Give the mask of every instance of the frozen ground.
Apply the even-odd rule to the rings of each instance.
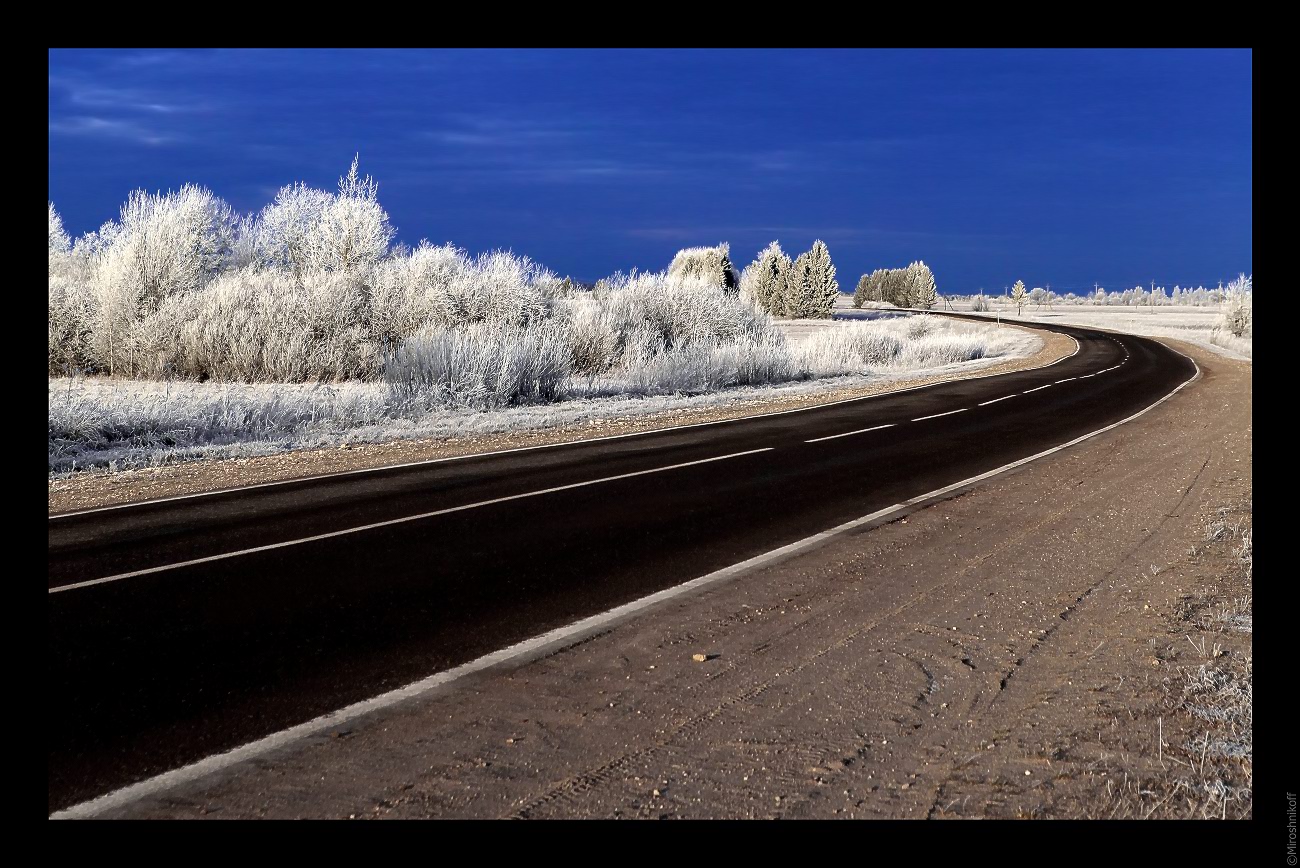
[[[413,412],[383,383],[352,382],[326,385],[209,383],[54,377],[49,380],[49,473],[57,475],[92,467],[122,469],[204,458],[249,457],[295,449],[410,438],[445,438],[586,424],[593,419],[617,419],[675,410],[723,406],[743,402],[972,371],[1036,353],[1043,341],[1032,333],[931,317],[847,310],[838,321],[784,322],[792,347],[811,379],[775,385],[738,387],[700,394],[626,395],[621,384],[600,379],[570,382],[566,400],[493,410],[447,409]]]
[[[1220,317],[1219,307],[1199,307],[1178,305],[1136,306],[1110,305],[1073,305],[1058,303],[1049,309],[1030,304],[1025,306],[1023,318],[1015,316],[1015,307],[1002,299],[990,297],[991,309],[985,315],[991,317],[1001,316],[1011,321],[1022,319],[1026,321],[1100,327],[1112,330],[1147,336],[1178,338],[1231,358],[1250,361],[1253,357],[1253,339],[1232,337],[1214,333]],[[970,312],[970,301],[965,298],[953,298],[953,310]]]

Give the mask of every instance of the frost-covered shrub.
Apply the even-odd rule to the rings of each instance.
[[[1253,337],[1253,277],[1242,274],[1227,286],[1225,299],[1218,323],[1218,329],[1239,338]]]
[[[73,278],[51,274],[49,281],[48,325],[49,375],[63,375],[88,369],[91,365],[89,354],[89,342],[94,312],[91,295],[83,283]]]
[[[936,318],[928,316],[915,316],[906,318],[904,329],[907,337],[914,340],[934,332],[938,326]]]
[[[990,310],[990,303],[988,297],[981,293],[972,297],[970,303],[972,312],[986,312]]]
[[[203,291],[170,299],[154,316],[143,319],[139,327],[146,376],[252,382],[257,381],[301,382],[375,378],[379,372],[381,348],[372,338],[369,327],[369,289],[348,274],[309,274],[302,284],[284,272],[240,273],[222,276]]]
[[[729,245],[725,242],[714,247],[699,247],[682,249],[676,254],[667,271],[668,277],[679,278],[698,279],[709,285],[734,291],[738,286],[739,277],[729,258]]]
[[[620,321],[608,305],[602,304],[591,298],[575,298],[567,301],[567,337],[574,373],[591,377],[607,372],[618,360],[623,348],[624,337]]]
[[[384,342],[408,336],[427,324],[451,328],[482,323],[503,327],[526,328],[551,316],[561,283],[553,273],[528,258],[497,250],[471,259],[463,250],[450,246],[435,247],[424,242],[408,256],[391,258],[377,266],[372,277],[375,338]]]
[[[400,405],[413,407],[464,406],[484,408],[559,400],[571,366],[570,352],[559,330],[547,325],[521,330],[479,324],[455,331],[431,325],[403,341],[384,359],[383,377]]]
[[[636,327],[643,326],[661,337],[666,348],[691,340],[721,341],[745,337],[757,339],[774,331],[775,327],[767,315],[735,294],[697,279],[671,277],[661,273],[630,276],[617,275],[607,279],[599,301],[608,307],[621,333],[625,335]]]

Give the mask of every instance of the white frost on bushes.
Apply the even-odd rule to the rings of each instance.
[[[1015,350],[938,321],[854,325],[793,346],[766,309],[788,316],[829,317],[838,294],[834,265],[820,240],[794,263],[774,243],[750,269],[739,292],[727,245],[680,251],[667,272],[613,276],[584,291],[526,257],[499,250],[475,256],[450,245],[389,248],[394,233],[374,183],[354,162],[333,193],[290,184],[256,216],[241,216],[206,189],[189,184],[172,193],[133,192],[116,220],[72,242],[53,204],[49,203],[49,280],[50,468],[193,454],[230,444],[302,442],[352,431],[419,428],[436,414],[517,410],[525,405],[704,393],[769,386],[820,377],[873,374],[948,365]]]
[[[561,382],[552,375],[566,363],[553,341],[519,348],[511,341],[521,333],[480,324],[469,332],[435,331],[412,342],[406,358],[389,370],[392,381],[325,384],[126,381],[102,378],[51,378],[49,382],[49,471],[54,474],[94,466],[135,467],[206,457],[250,456],[298,448],[409,437],[446,437],[584,424],[595,418],[627,417],[675,409],[694,408],[963,370],[1036,351],[1041,339],[1020,330],[923,316],[901,316],[887,320],[831,324],[802,342],[788,345],[778,331],[758,340],[703,341],[701,322],[673,333],[695,333],[662,353],[647,353],[644,344],[629,342],[630,353],[598,375],[573,372]],[[551,403],[542,393],[552,389],[565,400]],[[645,332],[639,340],[662,340],[658,332]],[[398,372],[424,381],[408,384]],[[545,403],[527,403],[531,394]]]

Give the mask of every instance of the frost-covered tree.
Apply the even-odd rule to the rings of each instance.
[[[260,257],[264,264],[287,269],[298,279],[313,266],[313,241],[325,214],[335,199],[331,194],[298,183],[280,188],[272,203],[264,208],[257,221],[256,242]]]
[[[739,285],[739,278],[729,257],[729,244],[725,242],[713,247],[699,247],[682,249],[675,256],[668,269],[669,276],[701,279],[712,285],[731,290],[737,289]]]
[[[95,322],[91,332],[92,353],[114,374],[123,363],[132,371],[143,352],[141,332],[133,326],[156,311],[166,298],[199,290],[222,270],[229,257],[237,220],[229,206],[206,189],[188,184],[176,192],[151,194],[139,189],[131,194],[115,227],[102,229],[86,248],[94,258],[94,296]]]
[[[149,194],[142,190],[133,191],[121,211],[119,224],[101,255],[106,259],[100,270],[105,277],[122,285],[126,291],[138,293],[142,299],[156,301],[171,294],[198,289],[221,270],[231,250],[237,218],[226,203],[204,188],[186,184],[177,193]]]
[[[861,308],[864,302],[868,300],[868,294],[870,286],[870,274],[863,273],[860,277],[855,287],[852,304],[854,308]]]
[[[933,307],[937,301],[937,287],[932,271],[924,262],[918,260],[911,268],[913,306],[927,310]]]
[[[1011,302],[1017,305],[1018,315],[1022,315],[1024,305],[1028,300],[1029,296],[1023,281],[1017,280],[1011,289],[1010,298]]]
[[[69,237],[64,229],[62,220],[53,203],[48,201],[49,230],[49,254],[53,256],[68,253],[72,247]]]
[[[394,233],[387,213],[377,201],[377,183],[369,176],[360,176],[358,156],[353,161],[347,174],[340,178],[337,195],[298,183],[281,188],[273,203],[264,209],[252,231],[259,258],[265,264],[286,268],[300,280],[308,273],[314,271],[357,275],[374,266],[387,252]]]
[[[1219,321],[1219,327],[1238,337],[1253,337],[1253,278],[1242,273],[1236,280],[1229,283],[1224,292],[1225,298]]]
[[[835,270],[827,246],[820,240],[816,240],[810,249],[798,257],[794,262],[786,315],[801,318],[830,318],[839,292],[839,286],[835,276]]]
[[[791,259],[781,248],[778,241],[773,241],[769,246],[760,252],[754,262],[747,266],[741,278],[741,291],[768,313],[777,316],[785,316],[788,287],[791,270]]]
[[[893,269],[886,272],[883,283],[884,289],[884,300],[898,307],[912,308],[917,306],[922,292],[934,283],[933,275],[929,268],[923,261],[917,260],[902,269]]]
[[[885,302],[884,291],[885,283],[889,273],[888,269],[877,269],[868,274],[862,275],[855,289],[854,298],[854,307],[860,307],[867,302]]]
[[[369,176],[359,177],[359,156],[354,158],[348,174],[340,179],[338,195],[322,215],[312,252],[313,265],[324,270],[346,273],[355,273],[376,263],[386,253],[395,231],[390,224],[388,214],[377,202],[377,183]]]

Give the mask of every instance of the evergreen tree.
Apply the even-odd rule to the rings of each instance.
[[[810,249],[795,260],[788,290],[789,303],[786,315],[803,318],[830,318],[839,292],[839,286],[835,276],[835,269],[826,246],[821,240],[816,240]]]
[[[923,262],[918,262],[919,267],[914,275],[916,296],[915,306],[927,310],[933,307],[938,300],[936,283],[932,272]]]
[[[869,297],[871,285],[871,276],[864,273],[860,278],[855,288],[853,299],[853,306],[856,308],[861,308],[864,302],[870,300]]]
[[[754,262],[746,268],[742,280],[743,288],[762,309],[775,316],[784,316],[788,292],[787,287],[791,266],[791,259],[781,248],[778,241],[774,241],[760,253]]]

